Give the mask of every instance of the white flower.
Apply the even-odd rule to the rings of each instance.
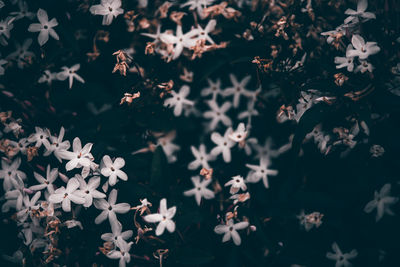
[[[17,179],[11,181],[15,189],[7,191],[4,196],[7,201],[3,204],[2,208],[2,212],[8,212],[11,207],[17,210],[21,210],[23,202],[23,198],[25,194],[24,190],[25,186],[22,180],[21,179]]]
[[[208,86],[208,87],[202,89],[201,92],[201,96],[206,97],[204,96],[212,95],[212,100],[214,100],[214,102],[219,94],[220,96],[222,92],[221,87],[221,80],[219,79],[217,79],[214,83],[211,79],[207,78]]]
[[[207,6],[212,4],[215,0],[188,0],[188,1],[180,5],[181,9],[183,7],[189,6],[189,10],[197,10],[197,12],[201,19],[202,19],[205,17],[203,11]]]
[[[248,134],[248,132],[246,131],[244,123],[240,123],[237,128],[236,131],[232,132],[229,136],[230,139],[235,142],[243,142],[246,138]]]
[[[225,133],[223,137],[217,132],[213,132],[211,135],[211,139],[216,145],[217,146],[213,148],[210,153],[215,156],[217,156],[222,153],[223,158],[226,163],[229,163],[231,160],[231,153],[230,149],[236,144],[229,137],[229,136],[232,132],[232,128],[228,128],[225,132]]]
[[[112,162],[111,158],[107,155],[106,154],[103,158],[104,167],[101,170],[101,174],[105,176],[105,177],[109,177],[109,184],[110,186],[114,186],[117,182],[117,178],[119,178],[122,180],[127,181],[128,177],[126,173],[120,170],[125,164],[125,160],[124,159],[120,157],[116,158],[114,162]]]
[[[257,154],[255,157],[257,159],[269,157],[267,158],[275,158],[287,151],[291,148],[291,142],[288,143],[283,145],[279,148],[275,149],[273,147],[273,141],[271,137],[267,137],[265,141],[263,146],[259,145],[256,141],[253,145],[254,149],[256,150]]]
[[[365,60],[360,60],[360,65],[357,66],[355,70],[356,74],[358,72],[365,73],[367,71],[372,72],[374,68],[373,65]]]
[[[207,186],[213,181],[210,179],[203,179],[201,182],[201,178],[198,176],[193,176],[195,177],[191,177],[192,182],[194,186],[194,188],[190,190],[185,191],[184,194],[186,196],[195,196],[196,203],[200,206],[201,200],[202,198],[207,199],[211,199],[215,197],[214,192],[208,189]]]
[[[106,197],[107,196],[103,193],[96,190],[100,184],[100,177],[96,176],[93,177],[89,179],[88,184],[80,175],[76,175],[77,178],[80,184],[79,189],[82,193],[81,194],[85,199],[85,203],[82,205],[85,207],[89,207],[93,204],[93,199],[101,199]]]
[[[204,144],[200,144],[198,151],[194,146],[191,146],[191,149],[192,153],[196,159],[193,161],[189,163],[188,168],[190,170],[195,170],[202,166],[203,168],[210,169],[210,167],[208,161],[212,161],[216,159],[215,158],[213,155],[209,154],[207,154],[205,145]]]
[[[84,204],[86,201],[81,191],[77,190],[79,187],[79,181],[75,178],[71,178],[68,182],[66,188],[63,186],[57,189],[54,193],[49,196],[49,202],[54,203],[61,203],[62,201],[62,209],[66,212],[70,212],[71,210],[71,201],[77,204]]]
[[[158,138],[157,145],[157,146],[161,146],[167,158],[168,163],[172,163],[176,161],[178,159],[177,158],[174,154],[176,153],[175,152],[180,150],[180,146],[177,145],[172,142],[175,138],[176,136],[176,132],[174,131],[172,131],[166,135],[162,137]]]
[[[13,24],[12,24],[15,19],[15,18],[10,16],[3,20],[0,20],[0,44],[7,47],[8,43],[7,39],[11,38],[10,37],[10,32],[12,28],[13,30]]]
[[[269,188],[268,176],[270,175],[275,176],[278,174],[278,171],[276,170],[269,169],[270,162],[269,158],[260,158],[260,163],[261,164],[257,165],[246,164],[246,167],[250,168],[253,172],[252,171],[252,175],[247,178],[247,181],[253,183],[257,183],[261,178],[263,181],[263,183],[266,188]]]
[[[245,77],[239,82],[234,74],[230,74],[230,78],[232,85],[232,87],[226,88],[223,92],[223,96],[228,96],[233,95],[233,107],[236,108],[238,107],[240,103],[240,99],[241,95],[248,97],[252,96],[252,92],[248,90],[245,88],[251,78],[251,76],[249,75]]]
[[[231,107],[232,106],[230,102],[226,102],[219,107],[216,101],[215,100],[211,100],[207,102],[207,103],[211,109],[210,111],[206,111],[203,116],[208,119],[212,119],[211,120],[209,127],[210,130],[215,130],[217,127],[219,122],[221,122],[226,126],[231,126],[232,124],[232,120],[226,115],[225,114]]]
[[[213,44],[215,43],[209,35],[209,34],[215,30],[216,22],[216,21],[217,20],[213,19],[211,20],[210,20],[204,30],[199,24],[197,27],[198,34],[197,38],[198,40],[203,39],[204,39],[211,44]]]
[[[29,197],[30,196],[24,196],[23,201],[24,206],[23,207],[17,214],[17,219],[18,217],[19,222],[25,222],[29,215],[32,219],[33,213],[32,215],[32,211],[37,209],[40,207],[36,203],[40,197],[41,196],[41,192],[37,192],[30,200]]]
[[[56,79],[63,81],[67,79],[68,77],[69,81],[69,89],[73,88],[72,87],[74,78],[80,82],[83,83],[85,83],[84,79],[76,73],[80,68],[80,64],[76,64],[69,68],[67,66],[63,66],[61,72],[57,73],[56,77],[58,78]]]
[[[56,136],[49,135],[49,142],[44,142],[44,147],[45,145],[46,150],[43,155],[46,156],[51,155],[49,154],[54,153],[54,156],[61,162],[60,152],[63,151],[67,150],[70,148],[70,144],[69,140],[63,141],[63,136],[64,138],[65,131],[64,127],[61,127],[58,137]]]
[[[327,258],[331,260],[335,260],[336,261],[336,265],[334,266],[339,267],[343,266],[346,267],[350,267],[353,265],[348,261],[350,260],[357,257],[358,254],[356,249],[351,250],[349,253],[342,253],[337,243],[335,241],[332,245],[332,248],[335,253],[328,252],[326,255]]]
[[[171,34],[166,32],[161,34],[160,37],[161,41],[167,44],[174,45],[172,59],[174,60],[178,58],[181,54],[184,48],[190,48],[196,45],[196,40],[197,39],[193,38],[197,34],[197,30],[193,29],[187,33],[183,34],[181,25],[177,25],[176,31],[176,35]]]
[[[390,208],[390,206],[398,202],[398,198],[390,196],[391,185],[389,184],[385,184],[380,190],[379,192],[377,191],[374,192],[374,198],[372,201],[368,202],[364,209],[365,213],[370,213],[375,209],[377,210],[376,219],[376,221],[378,221],[382,218],[385,213],[390,215],[394,215],[393,211]]]
[[[348,49],[346,52],[346,57],[354,57],[358,56],[361,59],[365,59],[369,57],[367,56],[373,55],[379,52],[380,48],[378,47],[376,42],[369,42],[365,43],[364,39],[359,35],[358,34],[354,34],[352,38],[352,44],[355,49]]]
[[[246,119],[250,120],[252,116],[258,116],[259,114],[259,112],[255,109],[255,105],[256,101],[252,99],[248,101],[247,105],[247,109],[243,111],[238,114],[238,119],[241,120]]]
[[[25,17],[32,20],[35,16],[35,14],[31,12],[29,12],[27,3],[24,1],[20,0],[19,2],[18,0],[18,6],[20,10],[21,11],[11,12],[10,11],[10,15],[15,16],[15,20],[17,20],[21,19]]]
[[[167,209],[167,200],[164,198],[160,200],[160,202],[159,213],[149,214],[151,215],[146,215],[144,218],[145,221],[151,223],[158,223],[155,234],[158,236],[163,235],[165,228],[171,233],[175,231],[175,223],[172,219],[174,216],[176,212],[176,206],[170,207],[172,208]]]
[[[344,25],[340,25],[334,30],[320,33],[322,34],[320,35],[327,36],[328,36],[327,41],[328,44],[331,44],[335,39],[336,41],[336,36],[345,36],[346,34],[346,29],[342,26]]]
[[[40,32],[38,38],[39,45],[42,46],[48,41],[50,34],[55,40],[59,40],[58,34],[54,31],[53,27],[57,26],[58,24],[56,18],[51,19],[49,22],[48,17],[48,16],[46,11],[42,9],[39,9],[37,13],[37,17],[40,23],[33,23],[29,25],[28,31],[31,32]]]
[[[20,152],[25,155],[26,153],[27,147],[28,147],[30,143],[29,144],[28,138],[22,138],[18,140],[18,142],[10,140],[9,143],[12,146]]]
[[[26,39],[22,45],[22,46],[18,43],[16,43],[16,50],[8,55],[6,59],[16,60],[18,68],[23,69],[27,64],[28,66],[29,59],[34,58],[35,54],[32,52],[28,50],[32,43],[32,39],[28,38],[29,39]]]
[[[118,222],[117,218],[116,213],[120,214],[124,214],[128,212],[130,209],[130,205],[127,203],[122,203],[116,204],[117,196],[118,193],[116,189],[113,189],[109,194],[108,199],[108,203],[106,200],[102,199],[95,199],[94,202],[94,206],[98,209],[103,211],[96,217],[95,221],[96,225],[101,223],[108,218],[111,226],[112,225]]]
[[[232,239],[235,245],[239,246],[241,243],[241,239],[239,233],[236,231],[239,230],[244,229],[248,227],[250,223],[243,221],[245,222],[241,222],[234,224],[233,220],[229,220],[226,225],[222,224],[221,225],[217,225],[214,229],[215,233],[220,234],[224,234],[222,241],[222,242],[226,242]]]
[[[230,194],[235,194],[240,190],[238,189],[242,189],[242,191],[246,191],[247,189],[247,187],[242,176],[238,175],[237,176],[233,176],[231,180],[224,184],[226,185],[223,186],[228,187],[226,186],[231,186],[230,190]]]
[[[2,169],[0,171],[0,179],[4,179],[3,185],[4,191],[8,191],[12,188],[13,184],[13,180],[21,179],[25,179],[27,175],[23,172],[18,170],[19,167],[21,163],[21,158],[17,158],[9,165],[3,158],[1,161],[1,165]]]
[[[342,68],[347,67],[347,71],[352,72],[354,68],[354,57],[335,57],[334,59],[334,63],[337,64],[336,69],[338,69]],[[351,44],[349,44],[346,51],[348,51],[352,49],[353,48]]]
[[[376,17],[374,13],[370,12],[365,12],[368,6],[368,0],[359,0],[357,6],[357,11],[351,9],[347,9],[345,12],[346,15],[351,15],[343,21],[345,22],[343,23],[347,24],[359,18],[359,17],[363,19],[363,22],[367,21],[371,19],[375,19]]]
[[[56,80],[57,78],[57,73],[53,73],[49,70],[45,70],[43,74],[39,79],[38,81],[39,83],[43,83],[45,82],[49,85],[51,85],[53,80]]]
[[[51,169],[50,165],[47,166],[46,174],[46,178],[45,178],[41,175],[35,172],[34,171],[34,175],[35,179],[39,182],[39,184],[29,187],[30,190],[37,191],[41,190],[46,188],[47,190],[50,194],[54,193],[54,189],[53,182],[57,179],[58,175],[58,169],[56,168]]]
[[[100,15],[104,16],[103,18],[102,25],[110,25],[112,22],[113,18],[115,18],[119,15],[123,13],[124,11],[121,7],[121,0],[101,0],[101,3],[98,5],[94,5],[90,7],[90,12],[94,15]]]
[[[116,246],[118,238],[120,238],[124,240],[127,240],[132,237],[134,231],[130,230],[122,232],[122,224],[118,221],[111,225],[112,233],[106,233],[101,235],[101,239],[105,241],[113,242]]]
[[[116,239],[116,246],[120,249],[118,250],[114,250],[110,251],[107,255],[108,258],[113,259],[119,259],[119,267],[125,267],[127,262],[128,263],[129,263],[131,259],[130,253],[129,252],[133,243],[134,242],[130,242],[128,243],[120,237]]]
[[[172,97],[165,100],[164,102],[164,106],[173,106],[174,108],[174,115],[178,117],[182,114],[182,110],[184,105],[188,105],[191,106],[195,103],[185,98],[189,95],[190,91],[190,87],[188,85],[184,85],[180,88],[179,93],[178,93],[173,90],[169,91],[172,95]]]
[[[28,140],[30,143],[34,143],[36,142],[35,146],[37,147],[41,147],[42,145],[42,144],[50,142],[46,139],[50,136],[48,129],[43,129],[39,127],[35,127],[35,130],[36,132],[30,135],[28,139]]]
[[[92,166],[91,165],[91,156],[90,151],[92,147],[93,144],[91,143],[86,144],[83,148],[80,140],[77,136],[73,141],[73,152],[64,150],[60,151],[59,151],[58,155],[63,159],[69,160],[65,167],[67,171],[69,171],[75,168],[88,167]]]

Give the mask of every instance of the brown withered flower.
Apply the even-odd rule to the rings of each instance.
[[[181,21],[184,15],[185,17],[186,13],[184,12],[173,11],[170,15],[170,19],[176,23],[178,25],[182,25],[182,22]]]
[[[210,169],[202,168],[200,171],[200,175],[204,177],[204,178],[208,180],[212,178],[213,174],[213,170],[211,167]]]
[[[38,156],[38,147],[32,146],[30,147],[28,147],[26,151],[27,155],[27,158],[28,162],[32,160],[34,157]]]
[[[165,18],[167,18],[168,14],[168,11],[169,9],[172,5],[172,3],[167,1],[165,2],[160,6],[156,12],[156,16],[157,14],[161,14],[159,16],[160,19]]]
[[[120,104],[121,105],[126,102],[127,103],[129,104],[127,105],[131,105],[134,99],[139,98],[140,96],[140,92],[138,92],[133,94],[127,93],[125,93],[123,98],[121,99]]]
[[[345,75],[342,73],[338,73],[334,75],[335,80],[335,84],[338,86],[343,86],[343,85],[349,78]]]

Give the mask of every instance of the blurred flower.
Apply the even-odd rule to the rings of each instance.
[[[195,177],[191,177],[192,182],[194,186],[194,188],[190,190],[185,191],[184,194],[186,196],[195,196],[195,199],[198,206],[200,206],[201,200],[202,198],[207,199],[211,199],[215,197],[214,192],[208,189],[207,186],[213,181],[210,179],[203,179],[201,182],[201,178],[198,176],[193,176]]]
[[[231,186],[230,190],[230,194],[235,194],[240,190],[238,189],[242,189],[242,191],[246,191],[247,189],[247,187],[242,176],[238,175],[237,176],[233,176],[230,181],[229,181],[224,185],[225,187],[230,186]]]
[[[7,41],[10,37],[10,32],[13,28],[14,25],[12,24],[15,19],[15,18],[10,16],[5,19],[1,20],[0,21],[0,44],[4,46],[6,46],[8,45],[8,41]]]
[[[217,225],[214,229],[215,233],[220,234],[224,234],[222,241],[222,242],[226,242],[230,240],[232,238],[233,241],[235,245],[239,246],[241,243],[241,239],[239,233],[236,231],[239,230],[244,229],[248,227],[249,223],[245,221],[234,224],[233,220],[229,220],[226,225],[220,224],[222,225]]]
[[[82,83],[86,83],[85,82],[82,77],[77,74],[76,71],[78,71],[80,68],[80,64],[76,64],[69,68],[65,66],[62,67],[62,71],[58,73],[57,74],[56,78],[62,81],[67,79],[68,77],[69,81],[69,89],[73,88],[72,87],[74,78],[80,82]]]
[[[31,20],[35,17],[35,14],[29,11],[28,6],[26,1],[19,0],[18,3],[19,11],[10,12],[10,15],[15,16],[15,20],[17,20],[21,19],[25,17]]]
[[[265,188],[269,188],[268,175],[276,176],[279,172],[276,170],[269,169],[270,162],[269,158],[260,158],[260,162],[259,165],[256,165],[246,164],[246,167],[250,168],[253,172],[251,176],[247,178],[247,182],[256,183],[261,179],[263,180],[263,185],[264,183]]]
[[[3,66],[4,65],[8,63],[8,61],[3,59],[0,59],[0,75],[4,75],[5,70]]]
[[[172,53],[172,59],[174,60],[178,58],[181,54],[184,48],[190,48],[196,45],[196,39],[194,38],[197,33],[197,30],[193,29],[187,33],[183,34],[182,29],[182,25],[177,25],[176,31],[176,35],[171,34],[173,33],[165,32],[160,35],[160,37],[161,41],[165,43],[170,45],[174,45]]]
[[[175,231],[175,223],[172,219],[174,216],[176,212],[176,206],[170,207],[172,208],[167,209],[167,200],[164,198],[160,200],[160,202],[159,213],[149,214],[151,215],[146,215],[144,218],[145,221],[151,223],[158,223],[155,234],[158,236],[163,235],[165,228],[171,233]]]
[[[49,85],[51,85],[53,80],[56,80],[57,78],[57,73],[53,73],[49,70],[45,70],[43,74],[39,79],[38,81],[39,83],[43,83],[45,82]]]
[[[228,128],[225,132],[224,136],[223,137],[217,132],[213,132],[211,135],[211,139],[216,145],[217,146],[213,148],[210,153],[215,156],[217,156],[222,153],[223,158],[226,163],[229,163],[231,160],[231,153],[230,149],[236,144],[231,140],[230,140],[229,136],[232,132],[232,128]]]
[[[157,142],[157,146],[161,146],[167,158],[168,162],[168,163],[172,163],[176,161],[178,159],[177,158],[174,153],[180,150],[180,146],[177,145],[172,142],[175,138],[176,136],[176,132],[174,131],[172,131],[162,137],[158,138]]]
[[[116,224],[118,222],[117,218],[116,213],[120,214],[124,214],[130,211],[130,205],[127,203],[122,203],[116,204],[117,196],[118,193],[116,189],[114,189],[109,193],[108,200],[109,201],[107,201],[103,199],[95,199],[94,202],[94,206],[98,209],[103,211],[96,217],[95,222],[96,224],[100,224],[108,218],[109,219],[110,225]]]
[[[232,105],[230,102],[226,102],[221,105],[223,106],[218,106],[217,102],[215,100],[211,100],[207,102],[207,103],[211,109],[212,110],[204,112],[203,116],[208,119],[212,119],[209,125],[209,129],[214,131],[217,127],[219,122],[221,122],[226,126],[230,126],[232,125],[232,121],[225,113],[230,109]]]
[[[188,168],[189,170],[193,170],[198,169],[201,165],[203,168],[210,169],[210,167],[208,163],[208,161],[212,161],[216,159],[215,158],[213,155],[209,154],[208,155],[206,151],[206,147],[204,144],[200,144],[198,151],[194,146],[191,146],[191,149],[192,153],[196,159],[193,161],[189,163]]]
[[[26,39],[22,45],[22,46],[18,43],[16,43],[16,50],[8,55],[6,59],[16,60],[18,68],[22,69],[26,66],[31,64],[32,62],[32,57],[33,59],[36,55],[32,52],[28,50],[32,43],[32,39],[28,38],[29,39]]]
[[[182,109],[184,105],[188,105],[192,106],[194,104],[193,101],[186,99],[190,92],[190,88],[188,85],[184,85],[180,88],[179,93],[177,93],[173,90],[169,91],[172,95],[172,97],[171,98],[167,98],[164,102],[164,106],[173,106],[174,108],[174,115],[178,117],[182,114]]]
[[[389,184],[385,184],[380,190],[379,192],[377,191],[374,192],[374,198],[372,201],[368,202],[364,209],[365,213],[371,213],[375,208],[377,211],[376,218],[376,222],[377,222],[382,218],[385,213],[389,215],[394,215],[393,211],[390,208],[390,206],[398,202],[398,198],[396,197],[391,197],[390,195],[391,185]]]
[[[103,17],[102,25],[109,25],[112,23],[113,19],[124,12],[124,11],[121,7],[121,0],[101,0],[101,3],[98,5],[94,5],[90,7],[90,12],[94,15],[102,15]]]
[[[77,204],[84,204],[86,200],[85,199],[80,191],[76,191],[79,187],[79,181],[75,178],[71,178],[68,182],[66,188],[63,186],[57,189],[54,193],[49,196],[49,201],[52,203],[61,203],[62,201],[62,209],[66,212],[70,212],[71,210],[71,201]]]
[[[370,152],[373,158],[374,157],[378,157],[382,156],[385,152],[384,148],[382,146],[378,145],[374,145],[370,147]]]
[[[230,74],[230,79],[233,86],[225,89],[222,94],[225,96],[228,96],[233,95],[233,107],[236,108],[239,106],[240,102],[240,96],[242,95],[248,97],[252,96],[252,92],[247,90],[246,86],[249,82],[251,78],[251,76],[250,75],[246,76],[239,82],[234,74]]]
[[[215,19],[213,19],[209,21],[204,29],[199,25],[197,25],[197,29],[198,35],[197,40],[202,39],[204,39],[211,44],[213,44],[215,43],[209,35],[210,33],[214,31],[217,23]]]
[[[207,78],[208,86],[208,87],[202,89],[201,92],[201,96],[204,97],[210,95],[212,95],[212,100],[216,101],[217,96],[221,94],[222,93],[221,86],[221,80],[219,79],[217,79],[214,83],[211,79]]]
[[[375,14],[371,12],[365,12],[368,6],[368,0],[358,0],[357,7],[357,11],[356,11],[352,9],[347,9],[345,12],[346,15],[351,15],[345,19],[344,22],[345,24],[349,24],[349,23],[354,21],[359,18],[362,18],[363,20],[362,22],[368,21],[368,20],[377,18],[376,17]]]
[[[358,254],[356,249],[351,250],[349,253],[342,253],[337,243],[335,241],[332,245],[332,248],[335,253],[328,252],[326,255],[327,258],[331,260],[335,260],[336,262],[336,267],[341,267],[341,266],[346,267],[350,267],[353,265],[348,261],[355,258],[356,258]]]
[[[189,6],[189,10],[196,10],[201,19],[204,19],[205,17],[205,13],[204,15],[203,11],[207,6],[212,4],[215,0],[189,0],[179,6],[182,8],[183,7]]]
[[[38,38],[39,45],[42,46],[48,41],[50,34],[55,40],[59,40],[58,34],[54,31],[53,27],[57,26],[58,24],[57,20],[54,18],[49,21],[48,18],[47,12],[44,10],[39,8],[38,12],[37,13],[37,17],[40,23],[33,23],[29,25],[28,31],[31,32],[40,32]]]
[[[18,169],[20,166],[21,162],[21,158],[17,158],[10,164],[8,164],[3,158],[1,161],[0,179],[4,179],[3,184],[3,188],[5,191],[9,191],[13,186],[13,180],[22,179],[22,180],[26,179],[26,174]]]

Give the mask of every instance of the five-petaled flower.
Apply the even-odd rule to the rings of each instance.
[[[217,225],[214,229],[214,231],[218,234],[224,234],[222,241],[222,242],[226,242],[232,239],[235,245],[239,246],[241,243],[241,239],[239,233],[236,231],[239,230],[244,229],[248,227],[249,223],[245,221],[234,224],[233,220],[229,220],[225,226],[225,224]]]
[[[194,188],[186,191],[184,193],[185,196],[191,196],[195,195],[196,202],[200,207],[201,200],[202,198],[207,199],[211,199],[215,197],[214,192],[207,188],[207,186],[213,181],[210,179],[205,179],[201,180],[200,176],[193,176],[195,177],[191,177],[192,182],[194,186]]]
[[[170,207],[172,208],[167,209],[167,200],[164,198],[160,200],[160,202],[159,213],[150,214],[150,215],[145,215],[144,220],[150,223],[158,223],[156,230],[156,235],[159,236],[163,234],[165,229],[166,228],[171,233],[175,231],[175,223],[172,219],[174,216],[176,212],[176,206]]]
[[[37,17],[40,23],[34,23],[29,25],[28,31],[33,32],[40,32],[38,38],[39,45],[42,46],[48,41],[50,35],[56,40],[60,40],[58,35],[53,28],[54,27],[58,25],[56,18],[54,18],[49,21],[48,16],[46,11],[42,9],[39,9],[37,13]]]

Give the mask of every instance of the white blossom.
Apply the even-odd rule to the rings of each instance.
[[[391,186],[390,184],[385,184],[380,190],[379,192],[377,191],[374,192],[374,198],[372,201],[368,202],[364,209],[365,213],[371,213],[375,208],[377,212],[376,217],[376,221],[378,222],[384,215],[385,214],[392,215],[393,217],[394,214],[390,207],[392,205],[398,202],[398,198],[390,196]]]
[[[208,161],[212,161],[216,159],[215,158],[213,155],[207,153],[206,151],[206,147],[204,144],[200,144],[199,149],[197,149],[193,146],[191,146],[191,151],[195,158],[195,160],[189,163],[188,168],[190,170],[195,170],[199,168],[200,166],[203,168],[210,169],[210,167]]]
[[[233,176],[230,181],[229,181],[224,185],[225,187],[230,186],[230,194],[235,194],[241,189],[242,191],[246,191],[247,189],[247,187],[244,180],[242,176],[238,175],[234,176]]]
[[[69,89],[73,88],[72,87],[74,78],[80,82],[83,83],[85,83],[84,79],[76,73],[80,68],[80,64],[76,64],[69,68],[67,66],[63,66],[61,72],[57,73],[56,77],[58,78],[56,79],[63,81],[67,79],[68,77],[69,83]]]
[[[35,143],[35,146],[39,148],[40,146],[41,148],[42,144],[50,142],[46,139],[50,136],[50,131],[49,133],[48,129],[43,129],[39,127],[35,127],[35,130],[36,132],[30,135],[28,139],[29,142],[31,143]]]
[[[357,56],[361,59],[365,59],[369,57],[370,55],[374,55],[380,51],[380,48],[378,47],[376,42],[367,42],[365,43],[364,39],[359,35],[358,34],[354,34],[352,38],[352,44],[354,48],[355,49],[348,49],[346,52],[346,57],[357,57]]]
[[[208,78],[207,77],[208,87],[203,88],[201,91],[201,96],[204,97],[210,95],[212,96],[212,100],[216,101],[217,96],[222,94],[221,84],[221,80],[219,79],[218,78],[215,82]]]
[[[37,209],[40,207],[36,203],[40,197],[41,196],[41,192],[36,192],[34,196],[33,195],[31,199],[30,200],[28,195],[24,196],[23,201],[23,206],[21,210],[17,212],[17,217],[20,223],[21,222],[25,222],[29,215],[31,217],[33,216],[32,211]]]
[[[28,50],[32,43],[32,40],[33,39],[29,38],[24,41],[22,45],[18,43],[16,43],[16,50],[8,55],[7,58],[8,59],[17,61],[17,64],[18,68],[22,69],[27,65],[30,60],[31,59],[35,57],[34,53]]]
[[[211,135],[211,139],[216,145],[217,146],[213,148],[210,153],[215,156],[217,156],[222,153],[223,158],[226,163],[229,163],[231,160],[231,153],[230,149],[236,144],[229,137],[229,136],[232,132],[232,128],[228,128],[225,132],[224,136],[222,136],[217,132],[213,132]]]
[[[165,228],[171,233],[175,231],[175,223],[172,219],[174,216],[176,212],[176,206],[170,207],[172,208],[167,209],[167,200],[164,198],[160,200],[160,202],[159,213],[149,214],[151,215],[146,215],[144,218],[145,221],[151,223],[158,223],[155,234],[158,236],[163,235]]]
[[[81,190],[81,194],[85,199],[85,203],[82,205],[85,207],[89,207],[93,204],[93,199],[102,199],[106,197],[107,196],[103,193],[98,191],[97,189],[100,184],[100,177],[96,176],[93,177],[89,179],[88,184],[80,175],[76,175],[80,185],[79,188],[80,192]]]
[[[117,237],[116,246],[120,249],[118,250],[114,250],[110,251],[107,255],[108,258],[113,259],[119,259],[119,267],[125,267],[127,262],[128,263],[129,263],[131,259],[130,253],[129,252],[133,243],[134,242],[127,242],[120,237],[118,239]]]
[[[49,21],[48,16],[46,11],[42,9],[39,9],[37,13],[37,17],[40,23],[33,23],[29,25],[28,31],[31,32],[40,32],[38,36],[38,41],[40,46],[43,46],[48,40],[50,35],[56,40],[60,40],[58,35],[53,28],[54,27],[58,25],[56,18],[54,18]]]
[[[21,158],[17,158],[10,164],[7,163],[6,160],[2,159],[1,162],[0,179],[4,179],[3,183],[3,187],[5,191],[9,191],[13,186],[13,180],[20,179],[26,179],[26,174],[18,169],[21,163]]]
[[[222,224],[221,225],[217,225],[214,229],[215,233],[220,234],[224,234],[222,241],[222,242],[226,242],[232,239],[235,245],[239,246],[241,243],[241,239],[239,233],[236,231],[239,230],[244,229],[248,227],[249,223],[244,221],[234,224],[233,220],[229,220],[226,225]]]
[[[270,162],[269,158],[260,158],[260,161],[259,165],[256,165],[246,164],[246,167],[250,168],[252,171],[252,175],[246,179],[248,182],[255,183],[262,179],[265,188],[269,188],[268,176],[273,175],[271,176],[275,176],[279,173],[278,172],[277,170],[269,169]]]
[[[347,9],[345,12],[346,15],[349,15],[349,17],[344,20],[344,23],[347,24],[354,21],[359,18],[363,19],[362,22],[368,21],[368,20],[377,18],[376,17],[375,14],[371,12],[365,12],[368,6],[368,0],[359,0],[357,4],[357,9],[356,11],[352,9]]]
[[[209,129],[211,130],[215,130],[220,122],[224,125],[226,126],[230,126],[232,125],[232,121],[225,113],[231,108],[232,104],[229,102],[225,102],[222,106],[218,106],[217,102],[215,100],[211,100],[207,102],[207,103],[211,109],[212,110],[204,112],[203,116],[207,119],[211,119],[211,121],[209,125]]]
[[[34,175],[35,179],[40,183],[29,187],[30,190],[37,191],[42,190],[46,188],[48,192],[48,193],[53,194],[54,192],[54,188],[53,184],[56,179],[57,179],[58,175],[58,169],[56,168],[51,169],[50,165],[47,165],[46,174],[46,178],[34,171]]]
[[[105,176],[105,177],[109,177],[109,184],[110,186],[114,186],[117,182],[117,178],[119,178],[122,180],[127,181],[128,177],[126,173],[121,170],[120,169],[125,166],[125,161],[123,158],[119,157],[114,160],[114,163],[108,155],[105,155],[103,158],[104,167],[102,168],[101,169],[101,174]]]
[[[49,196],[49,202],[54,203],[62,203],[62,209],[66,212],[70,212],[71,210],[71,201],[77,204],[83,204],[85,203],[85,199],[81,191],[77,190],[79,187],[79,181],[75,178],[71,178],[68,182],[66,188],[63,186],[57,189],[54,193]]]
[[[92,147],[93,144],[91,143],[86,144],[83,148],[80,140],[77,136],[73,141],[73,152],[64,150],[60,151],[59,151],[58,155],[63,159],[69,160],[65,167],[67,171],[69,171],[75,168],[88,167],[90,167],[91,163],[91,156],[90,151]]]
[[[61,163],[61,159],[60,152],[63,151],[68,150],[70,147],[70,142],[67,140],[63,141],[65,131],[64,127],[61,127],[58,137],[56,136],[49,135],[49,140],[48,142],[44,142],[44,145],[46,149],[43,155],[46,156],[51,155],[49,154],[54,153],[54,155]]]
[[[326,257],[331,260],[335,260],[336,262],[336,267],[342,267],[340,266],[346,267],[350,267],[353,265],[348,261],[355,258],[356,258],[358,254],[357,250],[354,249],[352,250],[348,253],[342,253],[342,252],[336,242],[335,241],[332,245],[332,248],[335,253],[329,252],[327,252]]]
[[[95,199],[94,202],[94,206],[98,209],[103,211],[96,217],[95,222],[96,224],[100,224],[108,218],[110,223],[110,225],[112,225],[118,222],[116,214],[124,214],[130,211],[130,205],[127,203],[120,203],[116,204],[117,196],[118,193],[116,189],[114,189],[109,193],[108,200],[109,201],[107,201],[103,199]]]
[[[178,117],[182,114],[182,110],[184,105],[192,106],[194,104],[193,101],[186,99],[190,92],[190,88],[188,85],[184,85],[180,88],[179,93],[178,93],[173,90],[170,91],[172,97],[168,98],[164,101],[164,106],[173,106],[174,108],[174,115]]]
[[[207,188],[207,186],[213,181],[210,179],[206,179],[200,180],[202,179],[198,176],[193,176],[195,177],[191,177],[192,182],[194,186],[194,188],[186,191],[184,193],[185,196],[195,196],[195,199],[198,206],[200,206],[201,200],[202,198],[207,199],[211,199],[215,197],[214,192]]]
[[[121,8],[122,2],[121,4],[121,0],[101,0],[101,3],[98,5],[94,5],[90,7],[90,12],[94,15],[102,15],[103,19],[102,24],[105,25],[109,25],[112,23],[113,19],[117,17],[118,15],[123,14],[124,10]]]
[[[240,98],[242,95],[247,97],[251,97],[252,96],[252,92],[246,89],[246,85],[250,82],[251,77],[250,75],[246,76],[239,82],[237,78],[234,74],[230,74],[230,80],[232,84],[232,87],[229,87],[224,90],[223,93],[224,96],[229,96],[233,95],[233,107],[235,108],[239,107],[240,102]]]

